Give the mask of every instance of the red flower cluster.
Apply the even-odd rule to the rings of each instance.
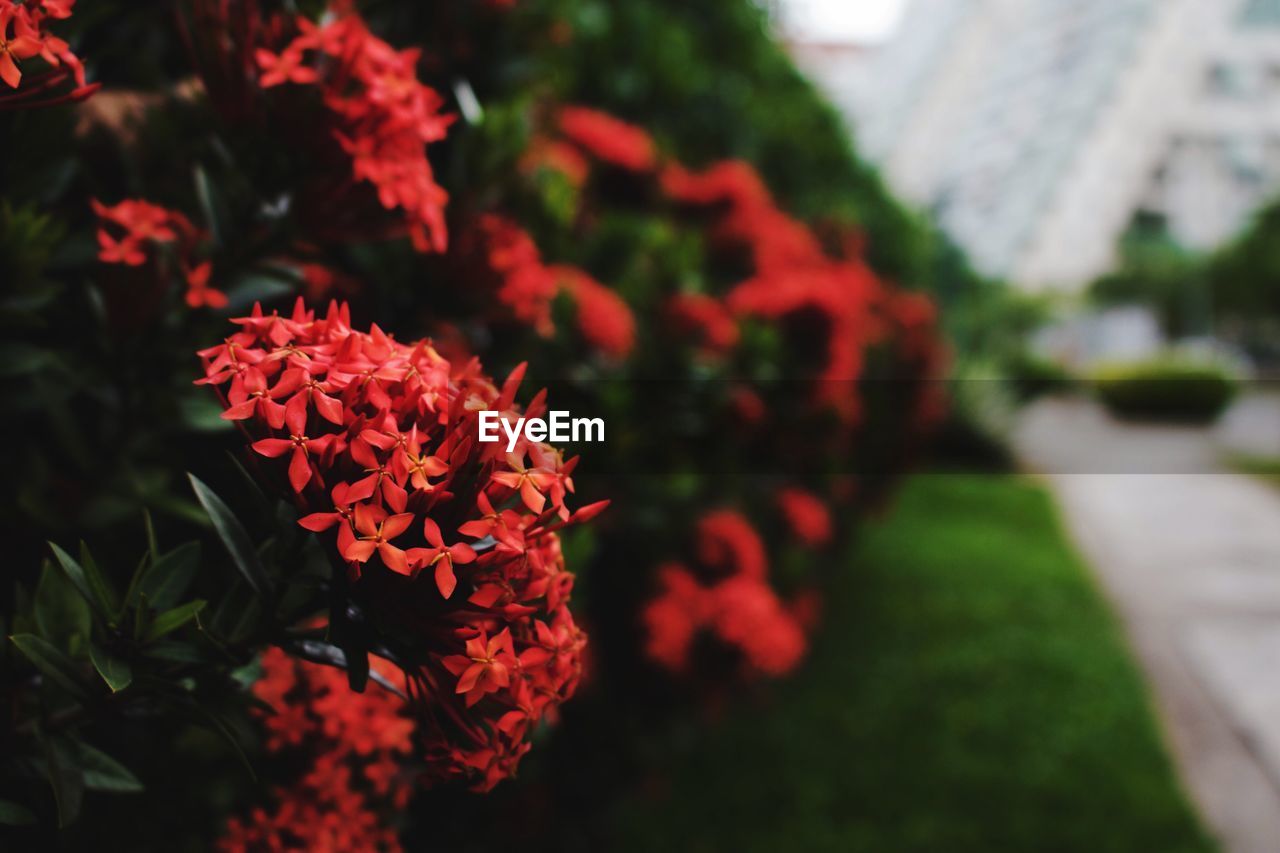
[[[298,522],[309,530],[335,533],[335,558],[346,565],[356,595],[370,602],[379,622],[416,641],[397,659],[407,670],[416,715],[432,722],[419,728],[420,752],[428,781],[457,778],[485,791],[514,771],[532,727],[575,691],[585,639],[566,607],[574,577],[566,570],[556,531],[568,524],[588,520],[605,507],[602,502],[572,512],[566,507],[577,459],[564,460],[552,446],[521,440],[511,454],[499,443],[478,443],[479,412],[492,409],[514,419],[521,367],[499,388],[484,375],[477,360],[457,368],[438,354],[427,340],[402,345],[375,326],[367,333],[352,330],[346,307],[332,304],[322,320],[299,304],[290,318],[260,311],[234,321],[240,329],[221,344],[202,351],[206,383],[223,390],[227,417],[245,427],[259,456],[280,460],[281,487],[308,513]],[[526,409],[530,418],[546,412],[543,393]]]
[[[406,807],[414,785],[404,766],[413,746],[414,723],[400,697],[380,685],[359,694],[350,689],[345,673],[333,667],[300,661],[273,647],[262,654],[262,676],[252,689],[255,697],[272,710],[255,709],[267,732],[266,748],[270,753],[288,753],[295,749],[307,767],[294,784],[277,787],[273,793],[274,809],[256,808],[245,819],[231,818],[217,848],[226,853],[271,850],[400,851],[397,834],[385,825],[383,812]],[[374,657],[370,665],[387,682],[405,690],[404,674],[388,662]]]
[[[646,131],[599,111],[579,106],[565,106],[560,109],[558,116],[559,130],[563,137],[591,156],[605,163],[631,171],[641,172],[652,169],[657,162],[657,151],[651,138]]]
[[[675,200],[685,205],[714,207],[718,218],[712,232],[717,242],[744,250],[755,270],[754,276],[732,288],[723,303],[732,314],[778,320],[810,321],[801,334],[823,340],[825,355],[815,377],[819,382],[818,398],[852,421],[858,412],[856,381],[861,375],[865,348],[876,339],[877,327],[873,304],[884,290],[872,271],[858,260],[832,260],[809,228],[780,209],[753,168],[739,161],[725,161],[697,174],[675,164],[663,170],[662,187]]]
[[[652,661],[673,672],[688,675],[693,665],[693,649],[698,636],[706,636],[739,655],[745,675],[779,676],[793,669],[807,650],[803,625],[778,597],[767,581],[767,564],[763,541],[745,518],[733,511],[715,511],[699,521],[696,539],[697,571],[679,563],[667,563],[657,569],[658,594],[643,608],[640,618],[646,634],[645,652]]]
[[[625,358],[635,344],[635,320],[630,308],[621,297],[580,269],[569,265],[547,265],[531,236],[511,220],[496,214],[483,214],[460,236],[458,253],[470,279],[478,282],[503,308],[503,314],[545,336],[553,334],[552,304],[559,291],[567,292],[575,303],[577,328],[588,346],[611,358]]]
[[[447,239],[444,212],[448,194],[437,183],[424,147],[443,139],[454,117],[440,113],[443,101],[436,91],[417,80],[416,68],[421,52],[416,49],[398,51],[371,33],[357,13],[342,10],[331,22],[318,27],[303,16],[296,19],[298,34],[278,53],[259,47],[253,55],[260,73],[257,81],[264,89],[291,83],[318,88],[333,122],[332,135],[351,159],[354,178],[372,184],[384,209],[402,211],[406,231],[419,251],[444,251]]]
[[[87,85],[83,66],[66,41],[50,34],[47,29],[51,22],[71,17],[74,0],[0,0],[0,81],[15,91],[0,95],[0,110],[48,105],[86,99],[97,90],[101,84]],[[21,62],[38,56],[49,66],[49,70],[23,81]],[[75,84],[69,91],[59,95],[52,93],[70,80]]]
[[[629,355],[635,343],[635,320],[630,308],[620,296],[578,268],[564,265],[550,267],[561,287],[570,294],[576,306],[576,322],[580,333],[589,346],[609,357],[620,359]]]
[[[550,308],[558,289],[556,277],[543,262],[537,245],[525,230],[509,219],[495,214],[483,214],[462,235],[458,253],[464,260],[473,279],[481,281],[481,286],[493,295],[511,318],[545,336],[555,332]]]
[[[739,340],[739,330],[737,322],[721,301],[705,294],[677,294],[668,300],[666,308],[667,317],[675,331],[681,335],[692,339],[703,353],[710,356],[722,355],[732,350]]]
[[[164,208],[139,199],[128,199],[109,207],[95,200],[90,203],[99,219],[97,237],[100,262],[137,267],[146,264],[153,256],[151,251],[161,246],[171,249],[187,286],[186,301],[190,307],[222,308],[227,304],[227,295],[209,286],[212,269],[211,262],[196,260],[197,246],[204,236],[181,212]]]
[[[794,487],[779,489],[775,496],[775,503],[788,529],[794,538],[805,546],[819,548],[830,543],[833,532],[831,515],[823,501],[810,492]]]

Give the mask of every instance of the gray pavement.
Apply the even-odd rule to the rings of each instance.
[[[1025,466],[1045,477],[1057,497],[1067,526],[1120,615],[1152,690],[1168,741],[1189,792],[1226,851],[1280,853],[1280,489],[1225,470],[1220,460],[1224,447],[1262,449],[1271,438],[1266,429],[1276,411],[1268,401],[1249,400],[1244,415],[1234,411],[1215,430],[1116,423],[1088,401],[1052,399],[1039,402],[1024,411],[1014,433],[1014,447]]]

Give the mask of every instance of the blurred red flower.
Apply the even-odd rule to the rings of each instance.
[[[787,487],[779,490],[775,496],[776,505],[793,537],[800,542],[811,547],[821,547],[829,544],[832,538],[832,519],[826,506],[815,494],[795,487]]]
[[[566,265],[557,265],[549,268],[563,289],[569,293],[575,303],[577,327],[584,340],[597,351],[612,358],[625,358],[635,345],[635,319],[629,306],[622,297],[578,268]]]
[[[564,137],[590,155],[605,163],[636,172],[646,171],[654,167],[657,161],[657,151],[647,131],[597,110],[579,106],[565,106],[560,109],[558,116],[559,130]]]

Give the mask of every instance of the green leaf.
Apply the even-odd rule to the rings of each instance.
[[[227,505],[206,485],[193,475],[188,475],[197,498],[208,514],[219,536],[241,574],[259,596],[266,596],[270,589],[270,584],[258,554],[254,548],[246,530]]]
[[[16,647],[47,677],[78,698],[85,698],[87,693],[74,662],[61,651],[40,637],[30,634],[20,634],[9,637]]]
[[[148,627],[143,638],[143,642],[149,642],[160,638],[176,630],[193,619],[196,615],[206,604],[206,600],[196,600],[158,614]]]
[[[41,736],[40,740],[44,753],[47,774],[54,794],[58,812],[58,826],[64,828],[74,822],[79,813],[84,791],[84,775],[81,769],[72,761],[70,744],[63,738]]]
[[[99,614],[105,621],[110,615],[102,601],[95,593],[84,568],[66,552],[54,543],[48,542],[55,557],[68,578],[80,594]]]
[[[215,246],[220,245],[225,237],[225,218],[222,214],[224,209],[219,195],[215,186],[210,180],[208,174],[201,165],[196,165],[194,172],[194,176],[197,198],[203,213],[203,217],[209,229],[210,235]]]
[[[90,643],[90,657],[93,664],[113,693],[123,690],[132,682],[132,671],[128,663],[110,654],[96,644]]]
[[[108,755],[86,743],[80,742],[76,746],[83,773],[84,786],[91,790],[118,793],[135,793],[144,790],[144,786],[130,770]]]
[[[19,804],[6,800],[0,800],[0,825],[16,826],[33,824],[36,820],[35,815],[27,808]]]
[[[183,544],[159,557],[146,573],[139,587],[153,606],[162,610],[175,606],[188,589],[200,568],[201,545],[195,541]]]
[[[46,560],[34,596],[34,612],[36,627],[41,635],[64,650],[73,651],[73,637],[79,636],[82,640],[90,637],[92,618],[89,605],[69,580],[66,574]]]
[[[119,610],[119,597],[110,582],[100,571],[85,542],[80,541],[80,563],[83,567],[91,589],[98,598],[106,612],[115,615]]]

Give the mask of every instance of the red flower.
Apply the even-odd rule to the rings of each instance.
[[[0,0],[0,81],[14,91],[0,95],[0,109],[25,108],[84,100],[99,88],[99,84],[87,85],[81,61],[71,50],[67,42],[45,31],[49,22],[70,17],[74,0],[31,0],[25,3],[14,0]],[[24,79],[21,62],[38,56],[49,66],[49,70]],[[55,91],[69,82],[74,84],[59,95]]]
[[[197,245],[204,235],[184,214],[138,199],[128,199],[108,207],[95,199],[90,204],[99,219],[97,238],[99,246],[99,260],[104,263],[140,267],[154,259],[161,247],[169,248],[176,257],[186,289],[185,300],[190,307],[221,308],[227,306],[227,295],[209,285],[213,270],[210,261],[196,261]]]
[[[412,524],[415,516],[411,513],[402,513],[390,515],[380,506],[365,504],[357,504],[354,511],[354,523],[357,535],[356,541],[349,544],[343,552],[344,558],[355,563],[365,563],[376,551],[388,568],[402,575],[410,574],[409,562],[405,551],[391,544],[391,540],[401,536]]]
[[[698,520],[696,527],[696,550],[700,563],[719,575],[743,575],[755,578],[763,578],[767,570],[767,558],[763,541],[749,521],[741,513],[728,509],[711,511]]]
[[[322,319],[299,304],[290,317],[255,311],[234,321],[240,329],[221,344],[202,351],[206,383],[226,394],[227,411],[253,438],[252,449],[269,458],[289,459],[285,491],[305,509],[299,525],[325,536],[348,566],[351,582],[397,643],[414,643],[403,657],[415,661],[406,673],[425,719],[452,721],[419,727],[414,756],[428,782],[456,778],[486,790],[514,771],[532,728],[574,693],[580,674],[584,638],[566,607],[574,576],[566,570],[556,531],[566,524],[584,523],[604,507],[596,504],[571,512],[567,507],[576,459],[561,462],[555,448],[525,441],[515,453],[475,441],[481,409],[517,413],[515,399],[523,368],[499,387],[481,373],[478,360],[454,367],[425,341],[401,344],[375,326],[366,333],[352,330],[346,307],[333,304]],[[526,412],[531,418],[545,411],[545,395],[539,394]]]
[[[792,534],[797,540],[810,547],[821,547],[830,543],[832,536],[832,520],[827,508],[819,498],[811,493],[798,488],[788,487],[779,490],[775,496],[775,501],[778,509]]]
[[[577,313],[576,321],[580,333],[589,345],[603,354],[613,358],[625,358],[631,351],[635,342],[635,319],[627,303],[617,294],[576,267],[559,264],[549,269],[575,301]]]
[[[12,88],[17,89],[23,76],[17,61],[38,55],[42,48],[38,35],[30,19],[28,9],[21,3],[8,3],[0,7],[0,78]]]
[[[212,271],[212,264],[208,261],[204,261],[186,272],[186,278],[189,288],[185,297],[187,304],[193,308],[205,307],[214,308],[221,308],[226,306],[228,302],[226,294],[209,286],[209,281]]]
[[[424,521],[424,536],[431,547],[427,548],[414,549],[411,554],[415,568],[423,568],[434,569],[434,578],[441,595],[446,599],[450,598],[457,584],[454,569],[455,564],[466,564],[474,562],[477,556],[475,551],[468,545],[460,542],[450,546],[445,545],[441,531],[435,521],[428,517]]]
[[[537,246],[526,231],[509,219],[493,214],[484,214],[478,218],[462,237],[458,255],[467,268],[460,273],[478,282],[485,291],[491,292],[507,316],[534,329],[541,335],[548,336],[554,331],[550,308],[558,289],[556,277],[543,262]]]
[[[739,333],[737,322],[720,301],[710,296],[699,294],[677,294],[669,299],[666,308],[667,315],[674,328],[681,334],[694,337],[698,347],[707,355],[720,355],[729,351],[737,344]]]
[[[386,825],[392,809],[406,806],[413,785],[407,761],[412,752],[415,724],[401,698],[377,684],[360,694],[350,690],[344,672],[333,667],[299,661],[272,647],[261,656],[262,676],[252,689],[255,696],[271,711],[256,711],[267,732],[266,747],[272,753],[296,751],[306,767],[295,781],[273,790],[273,808],[256,808],[246,819],[231,818],[217,848],[225,853],[289,849],[374,851],[400,851],[396,832]],[[370,665],[386,682],[404,690],[404,678],[394,666],[375,656]]]
[[[795,668],[806,649],[804,626],[769,585],[763,543],[745,518],[733,511],[715,511],[698,522],[698,570],[676,563],[664,564],[657,569],[657,592],[641,611],[640,618],[645,634],[645,654],[654,662],[675,674],[690,674],[693,664],[691,654],[698,636],[705,636],[738,655],[744,676],[779,676]]]
[[[206,12],[221,28],[204,28],[192,35],[212,42],[208,49],[223,55],[225,67],[245,68],[261,90],[272,93],[264,111],[287,113],[293,122],[321,126],[307,132],[304,143],[321,149],[320,157],[346,156],[352,168],[346,178],[323,170],[304,188],[303,195],[320,196],[321,204],[298,213],[326,239],[350,239],[352,235],[391,236],[407,235],[419,252],[443,252],[448,242],[444,211],[449,196],[436,180],[425,148],[444,139],[454,116],[443,114],[444,98],[417,79],[418,50],[398,51],[371,32],[349,2],[333,2],[320,26],[301,16],[288,20],[278,17],[256,27],[232,20],[224,3]],[[374,201],[397,214],[391,227],[379,220],[371,224],[365,210]],[[241,37],[242,30],[250,33],[289,34],[287,40],[276,37],[264,43]],[[219,98],[218,104],[239,119],[242,107]],[[317,99],[321,110],[317,120],[297,119],[313,110]],[[230,43],[248,55],[225,57]],[[221,91],[223,80],[205,81],[212,91]],[[301,93],[302,88],[317,90],[319,99]]]
[[[578,106],[561,107],[558,118],[560,132],[568,140],[599,160],[632,171],[646,171],[654,167],[657,159],[656,149],[651,138],[644,130],[596,110]]]
[[[459,677],[455,690],[457,694],[465,694],[468,707],[475,704],[486,694],[511,686],[511,670],[517,663],[509,631],[505,629],[489,640],[482,631],[478,636],[467,641],[465,655],[447,657],[443,660],[444,666]]]

